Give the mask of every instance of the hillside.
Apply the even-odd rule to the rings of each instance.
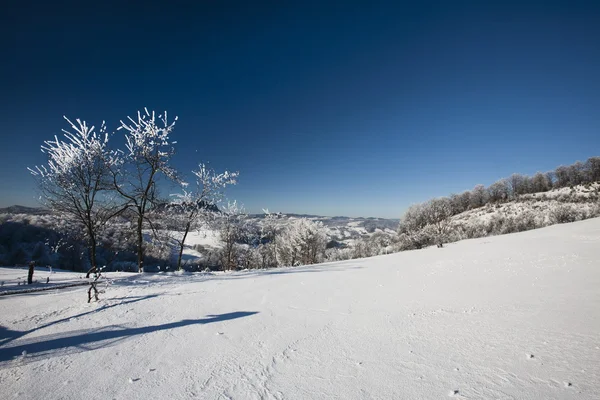
[[[554,224],[579,221],[600,216],[600,182],[587,185],[577,185],[572,187],[553,189],[547,192],[526,194],[507,202],[497,203],[489,203],[482,207],[467,211],[451,217],[449,227],[451,239],[455,240],[490,235],[512,233],[550,226]]]
[[[445,246],[357,260],[295,268],[207,274],[134,274],[107,287],[99,304],[85,305],[85,288],[38,294],[8,296],[1,299],[2,333],[0,348],[0,378],[6,398],[104,398],[127,399],[170,398],[294,399],[441,398],[597,399],[600,395],[600,344],[598,340],[600,304],[600,218],[514,234],[463,241]]]

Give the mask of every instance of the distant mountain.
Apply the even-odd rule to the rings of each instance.
[[[0,208],[0,214],[18,214],[37,215],[41,215],[50,214],[49,210],[39,207],[29,207],[18,205],[14,205],[4,208]]]

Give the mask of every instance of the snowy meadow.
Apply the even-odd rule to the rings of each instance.
[[[98,398],[131,399],[160,398],[312,399],[335,398],[360,399],[370,398],[561,399],[597,399],[600,394],[600,321],[595,317],[600,311],[600,218],[507,235],[462,241],[448,245],[369,258],[302,267],[232,272],[133,274],[106,274],[111,283],[99,302],[84,303],[85,287],[1,297],[2,331],[0,346],[0,378],[3,398]],[[4,269],[0,272],[6,281],[13,269]]]

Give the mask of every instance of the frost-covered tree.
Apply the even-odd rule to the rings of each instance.
[[[555,186],[559,188],[565,187],[570,185],[570,174],[569,167],[562,165],[558,167],[557,167],[555,171],[554,172],[556,180],[556,182]]]
[[[65,117],[72,130],[63,130],[65,138],[45,141],[41,148],[48,158],[47,165],[39,166],[29,169],[38,181],[42,201],[46,206],[71,223],[72,230],[80,229],[82,235],[87,241],[90,266],[87,276],[98,270],[96,255],[99,236],[109,220],[121,210],[113,201],[110,168],[115,165],[117,159],[108,147],[109,136],[103,123],[99,131],[85,122],[78,119],[74,123]]]
[[[237,269],[238,265],[238,255],[240,252],[239,243],[246,239],[248,229],[247,220],[247,215],[243,209],[235,202],[230,202],[221,210],[221,214],[216,221],[216,225],[220,235],[220,238],[224,245],[221,254],[221,264],[224,269],[229,270]]]
[[[600,157],[590,157],[586,162],[586,167],[588,178],[588,182],[592,183],[593,182],[600,182]]]
[[[554,171],[549,171],[544,174],[548,182],[549,186],[549,190],[550,190],[556,186],[556,176]]]
[[[410,247],[419,249],[428,244],[427,239],[423,234],[423,230],[428,224],[423,204],[415,204],[410,206],[401,218],[399,224],[398,233],[409,242]]]
[[[307,265],[317,263],[323,258],[327,241],[327,237],[325,229],[321,222],[312,221],[306,218],[300,218],[289,222],[280,236],[277,249],[279,262],[284,266],[290,266]]]
[[[471,202],[471,192],[469,191],[465,191],[459,195],[459,203],[458,203],[460,208],[457,210],[461,211],[457,213],[461,213],[468,210],[470,208]]]
[[[280,213],[271,213],[268,209],[264,209],[264,217],[260,226],[258,251],[262,268],[275,267],[280,265],[278,259],[278,250],[277,252],[279,236],[281,234],[282,226],[282,219],[284,215]]]
[[[452,216],[452,209],[450,201],[448,198],[437,198],[429,201],[424,205],[425,218],[428,225],[432,226],[436,236],[436,241],[440,244],[445,241],[449,228],[450,217]]]
[[[585,166],[582,162],[578,161],[568,167],[569,183],[571,185],[580,185],[586,181],[586,173]]]
[[[166,218],[170,219],[174,229],[180,231],[180,235],[176,235],[174,238],[178,246],[178,251],[177,268],[181,270],[181,261],[186,239],[190,230],[196,229],[203,223],[207,224],[209,216],[213,215],[213,208],[219,204],[223,198],[223,192],[227,185],[236,185],[239,173],[226,171],[222,173],[217,173],[206,165],[200,162],[197,170],[191,171],[197,180],[194,188],[188,189],[188,183],[182,183],[182,192],[173,195],[175,198],[168,207],[169,214]]]
[[[531,191],[534,193],[545,192],[551,189],[551,183],[548,178],[547,174],[544,174],[538,171],[531,180]]]
[[[487,193],[484,185],[478,183],[471,192],[470,197],[470,208],[478,208],[484,206],[487,202]]]
[[[129,117],[126,122],[122,121],[118,130],[125,130],[126,149],[119,165],[111,169],[113,177],[114,188],[125,201],[128,209],[134,213],[135,221],[138,271],[143,273],[144,251],[143,227],[145,223],[151,223],[147,212],[158,199],[157,182],[161,175],[169,179],[176,180],[176,172],[169,164],[174,152],[173,143],[170,137],[174,129],[177,117],[172,122],[168,121],[167,112],[157,117],[154,111],[150,112],[146,108],[144,113],[138,111],[137,120]]]
[[[520,195],[527,193],[527,181],[526,177],[520,174],[514,173],[508,178],[508,182],[511,196],[515,198]]]
[[[502,202],[507,200],[509,196],[509,185],[506,179],[500,179],[489,186],[488,190],[489,202]]]

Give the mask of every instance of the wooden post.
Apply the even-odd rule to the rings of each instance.
[[[35,262],[33,261],[32,260],[29,264],[28,277],[28,283],[29,285],[33,283],[33,278]]]

